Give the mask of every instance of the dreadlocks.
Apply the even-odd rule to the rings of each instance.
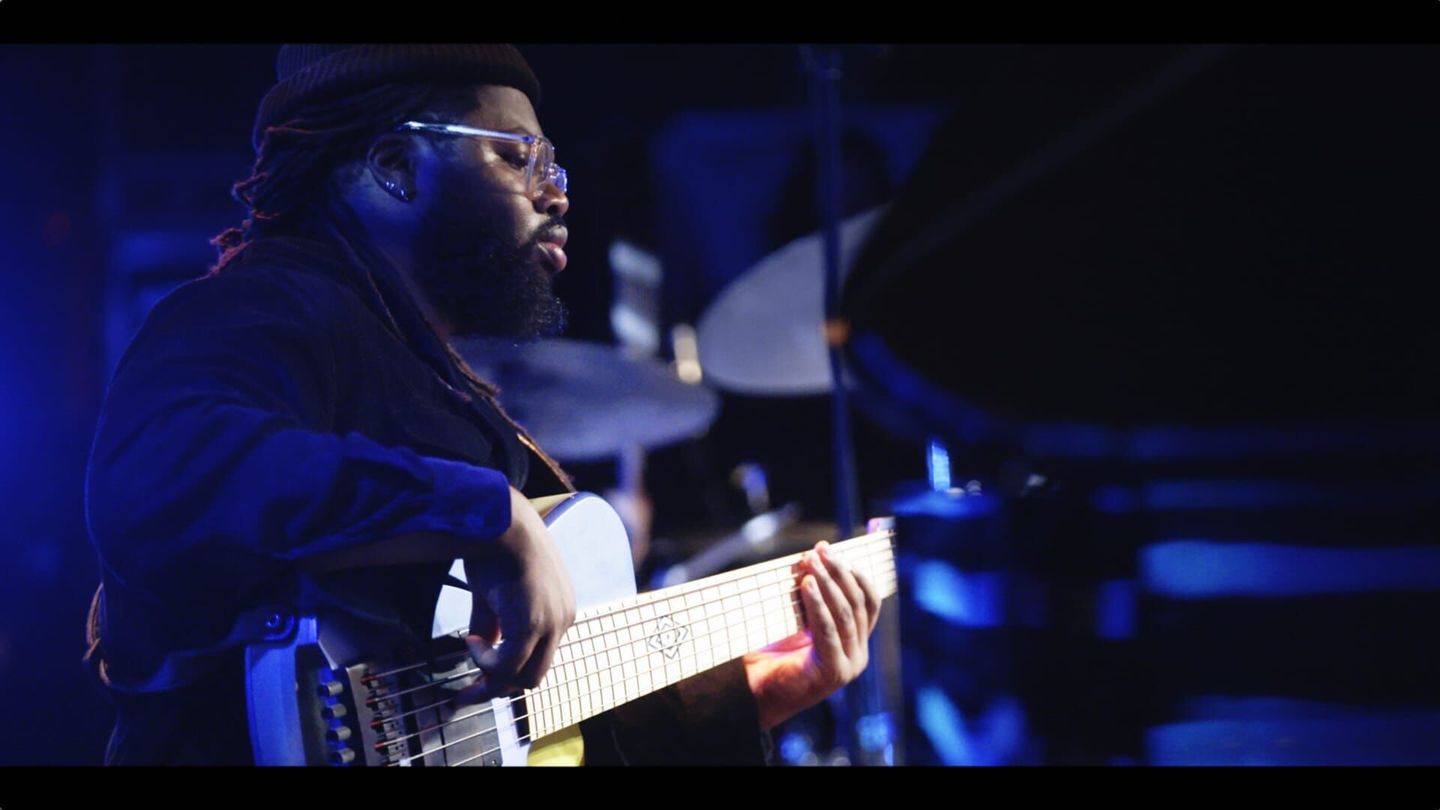
[[[375,135],[393,130],[406,120],[460,118],[475,107],[474,90],[464,85],[421,85],[392,83],[306,106],[282,124],[265,127],[251,175],[233,186],[232,197],[248,209],[248,215],[239,226],[228,228],[210,241],[220,253],[211,274],[220,273],[252,240],[269,235],[304,233],[316,229],[330,202],[332,173],[347,161],[362,156]],[[500,413],[566,488],[574,490],[569,476],[500,406],[497,387],[477,374],[452,345],[443,341],[422,340],[419,352],[437,352]],[[423,315],[407,306],[394,310],[381,304],[401,335],[417,334],[408,324],[413,319],[424,321]],[[381,297],[372,277],[366,281],[377,298]]]
[[[348,160],[360,157],[376,134],[391,130],[406,120],[434,115],[462,115],[474,107],[473,96],[461,85],[382,84],[370,90],[307,106],[283,123],[265,128],[251,175],[233,185],[232,197],[247,208],[247,215],[239,226],[229,228],[210,240],[220,254],[211,272],[218,273],[253,239],[267,234],[303,232],[323,207],[333,171]]]

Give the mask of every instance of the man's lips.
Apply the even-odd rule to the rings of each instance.
[[[568,260],[562,246],[555,242],[543,241],[538,243],[538,248],[546,257],[549,262],[555,269],[557,273],[564,270]]]

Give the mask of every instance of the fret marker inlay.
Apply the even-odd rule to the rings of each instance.
[[[670,615],[663,615],[655,622],[655,631],[649,636],[648,643],[651,648],[662,652],[668,659],[676,659],[679,654],[679,645],[689,637],[689,627],[675,623]]]

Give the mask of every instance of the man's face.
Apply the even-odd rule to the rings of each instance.
[[[545,184],[536,197],[526,193],[526,144],[496,139],[448,136],[434,139],[435,149],[422,151],[416,180],[422,196],[428,195],[413,247],[415,280],[450,327],[451,334],[525,338],[557,336],[565,328],[566,311],[553,292],[553,280],[563,267],[563,251],[557,251],[568,236],[563,219],[569,199],[552,184]],[[520,134],[543,135],[528,97],[515,88],[485,85],[476,88],[478,108],[460,120],[445,122]]]

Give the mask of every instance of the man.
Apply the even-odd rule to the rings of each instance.
[[[445,341],[462,333],[537,338],[561,331],[565,314],[550,286],[565,264],[567,182],[535,117],[540,85],[517,50],[497,45],[319,45],[281,48],[278,77],[256,116],[254,173],[234,190],[250,212],[244,224],[217,237],[221,260],[208,276],[185,285],[157,304],[115,372],[100,419],[87,477],[87,516],[104,584],[92,611],[90,659],[116,699],[117,723],[105,758],[111,763],[251,763],[241,654],[256,634],[252,608],[271,603],[363,617],[379,644],[422,637],[450,560],[463,558],[474,595],[470,643],[484,677],[466,696],[475,701],[516,693],[541,681],[576,610],[573,589],[540,517],[526,498],[571,490],[569,479],[497,405],[493,388],[475,376]],[[812,552],[802,577],[809,631],[583,723],[587,763],[765,762],[768,729],[838,689],[861,672],[879,605],[872,587],[840,562]]]

